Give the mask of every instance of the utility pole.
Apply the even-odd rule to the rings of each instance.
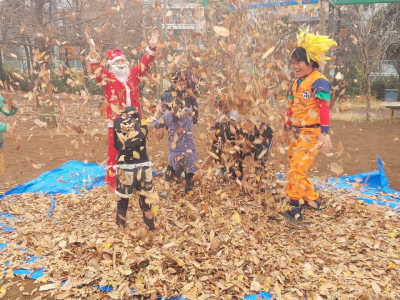
[[[326,26],[326,10],[325,5],[324,5],[326,1],[324,0],[320,0],[320,32],[321,34],[325,34],[327,33]]]

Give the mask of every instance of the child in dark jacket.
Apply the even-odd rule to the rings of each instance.
[[[215,160],[221,168],[222,173],[228,172],[233,178],[243,179],[244,173],[243,163],[246,157],[249,157],[256,161],[259,168],[264,168],[266,164],[272,144],[273,133],[271,127],[264,123],[256,125],[248,121],[240,121],[238,112],[231,109],[228,113],[221,115],[212,128],[214,132],[212,137],[213,141],[211,147],[211,152]]]
[[[171,104],[176,98],[180,101],[184,103],[184,106],[190,109],[193,114],[192,118],[193,124],[197,124],[199,116],[198,103],[196,98],[197,96],[197,90],[193,82],[186,78],[182,72],[178,72],[172,76],[172,83],[171,87],[162,94],[161,99],[162,106],[164,112],[171,109]]]
[[[117,203],[116,224],[122,227],[126,227],[126,216],[128,207],[129,199],[133,196],[135,191],[151,192],[153,188],[152,179],[152,164],[149,160],[146,144],[148,130],[147,126],[142,124],[139,113],[135,107],[128,107],[114,123],[114,143],[118,152],[117,159],[116,194],[121,198]],[[139,194],[139,205],[143,213],[143,219],[149,230],[151,231],[155,230],[154,219],[151,210],[151,205],[146,202],[146,198],[143,194]]]

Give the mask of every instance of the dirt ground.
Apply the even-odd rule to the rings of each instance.
[[[7,175],[0,180],[0,190],[4,190],[33,179],[45,171],[53,169],[70,160],[79,160],[102,163],[106,158],[106,138],[103,121],[100,116],[94,118],[77,128],[66,128],[59,130],[39,127],[29,124],[29,119],[23,120],[16,117],[10,122],[16,122],[14,131],[7,136],[4,149],[6,160]],[[337,175],[331,171],[331,163],[336,162],[343,168],[343,174],[353,174],[375,170],[377,165],[376,160],[378,156],[382,158],[392,188],[400,190],[400,119],[365,122],[364,121],[332,121],[332,139],[336,151],[343,154],[330,157],[320,155],[313,171],[315,175]],[[161,139],[155,133],[150,138],[149,146],[152,157],[159,164],[155,166],[161,168],[166,156],[166,142],[165,137]],[[285,165],[285,158],[276,151],[279,146],[279,141],[275,141],[273,156],[271,160],[272,166]],[[200,160],[205,158],[209,147],[209,142],[197,141],[197,148]],[[206,133],[207,129],[204,124],[200,124],[195,131],[195,136]]]

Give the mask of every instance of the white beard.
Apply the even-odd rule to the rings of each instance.
[[[128,81],[129,74],[130,72],[128,63],[123,65],[112,65],[110,68],[110,70],[116,77],[120,82],[125,83]]]

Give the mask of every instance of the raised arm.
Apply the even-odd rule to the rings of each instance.
[[[86,63],[87,61],[89,71],[93,74],[94,74],[97,82],[99,83],[103,80],[105,76],[109,75],[108,72],[109,72],[104,66],[101,62],[101,59],[99,54],[97,53],[96,48],[94,41],[89,35],[89,33],[87,29],[85,31],[85,35],[88,45],[89,43],[90,50],[89,54],[86,58]]]
[[[154,31],[149,42],[149,45],[146,47],[145,52],[138,65],[134,66],[131,70],[131,73],[136,73],[140,77],[142,77],[148,70],[150,65],[154,60],[156,52],[158,42],[159,38],[159,33],[158,31]]]
[[[163,116],[154,119],[151,123],[152,126],[158,129],[165,128],[166,126],[165,119],[165,115],[161,115]]]
[[[166,120],[167,119],[166,117],[168,113],[169,112],[163,112],[161,104],[159,104],[156,109],[156,112],[153,119],[151,120],[150,125],[155,128],[158,129],[167,127]]]

